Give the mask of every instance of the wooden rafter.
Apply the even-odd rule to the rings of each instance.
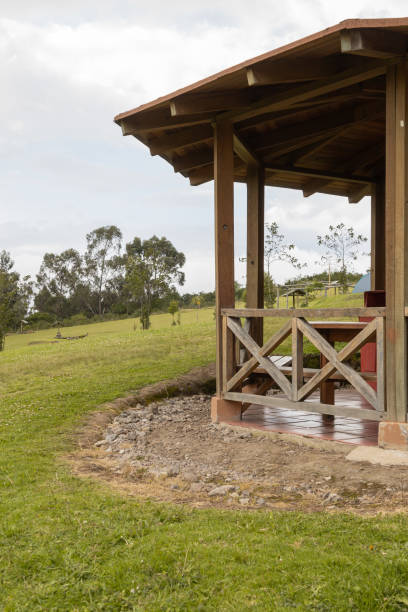
[[[209,148],[204,148],[197,151],[193,151],[183,156],[173,158],[172,162],[175,172],[185,172],[211,164],[213,157],[213,151]],[[233,140],[235,153],[241,160],[247,164],[261,165],[259,158],[253,153],[238,135],[239,134],[234,133]]]
[[[348,183],[358,186],[369,186],[375,182],[375,178],[362,177],[331,173],[301,167],[301,168],[290,166],[282,166],[270,167],[266,166],[265,169],[267,173],[267,179],[270,179],[274,174],[279,175],[283,174],[309,179],[315,179],[324,180],[328,184],[333,181],[340,181]],[[188,173],[191,185],[195,186],[200,185],[213,179],[213,170],[212,163],[195,169]],[[245,166],[245,164],[242,160],[235,158],[234,166],[236,170]]]
[[[196,151],[193,151],[181,157],[174,157],[172,162],[173,166],[175,172],[187,172],[192,169],[201,167],[210,164],[213,160],[213,152],[212,148],[207,148]]]
[[[245,163],[255,165],[261,165],[261,162],[259,158],[256,153],[251,150],[251,149],[238,133],[234,130],[234,136],[233,140],[234,146],[234,151]]]
[[[192,126],[206,123],[210,123],[213,119],[213,113],[196,114],[182,117],[171,117],[168,111],[158,116],[131,116],[120,121],[123,135],[133,135],[148,132],[156,132],[165,129],[173,129]]]
[[[359,177],[321,171],[306,168],[294,167],[281,167],[277,166],[271,167],[266,166],[266,171],[268,172],[283,173],[295,176],[301,176],[307,178],[325,179],[328,181],[342,181],[356,184],[357,185],[367,185],[373,183],[372,179],[364,177]]]
[[[245,90],[235,90],[237,91],[217,92],[213,92],[197,94],[187,94],[174,99],[170,103],[170,111],[172,117],[187,115],[192,115],[197,113],[221,111],[227,109],[244,107],[251,103],[252,99],[252,92]]]
[[[327,179],[321,178],[315,178],[307,182],[302,191],[305,198],[309,197],[317,192],[321,191],[331,183],[331,181]]]
[[[260,114],[289,108],[294,104],[300,102],[333,92],[376,77],[385,74],[387,67],[387,63],[380,63],[364,70],[355,68],[346,70],[333,76],[314,83],[299,86],[259,101],[253,104],[245,110],[224,113],[224,117],[236,122],[245,120]]]
[[[305,147],[322,141],[323,135],[320,131],[318,133],[300,138],[293,138],[285,143],[278,144],[264,151],[263,159],[264,163],[274,164],[276,158],[282,159],[283,156],[304,149]],[[325,136],[331,135],[335,133],[338,133],[341,128],[335,128],[332,130],[327,130],[324,135]]]
[[[262,135],[257,135],[256,142],[253,146],[258,151],[273,146],[275,147],[286,143],[295,139],[301,139],[310,136],[325,135],[330,130],[345,127],[352,124],[375,119],[375,118],[384,116],[385,109],[382,102],[372,102],[338,112],[331,111],[323,113],[316,117],[306,122],[303,120],[280,128],[276,130],[272,130]]]
[[[307,162],[306,164],[299,163],[300,158],[301,158],[311,151],[317,149],[321,148],[326,143],[333,137],[341,131],[341,127],[337,130],[334,130],[329,132],[328,134],[322,135],[316,140],[314,138],[312,142],[305,143],[301,146],[286,153],[282,153],[279,157],[279,161],[282,165],[289,166],[296,166],[297,164],[307,166]],[[273,158],[268,150],[268,158],[273,160]]]
[[[213,139],[213,127],[208,123],[187,128],[173,132],[161,135],[149,140],[148,145],[150,148],[151,155],[159,155],[183,147],[198,144]]]
[[[382,141],[378,143],[374,143],[368,148],[363,151],[361,151],[351,157],[346,163],[342,165],[341,170],[343,172],[360,172],[367,167],[371,166],[385,157],[385,142]]]
[[[335,131],[326,138],[316,143],[312,144],[305,150],[300,152],[300,153],[296,158],[292,160],[293,165],[301,165],[305,163],[311,157],[315,155],[322,150],[327,146],[335,141],[340,136],[346,133],[350,126],[345,126]]]
[[[290,83],[322,79],[330,76],[339,69],[339,62],[337,58],[324,58],[317,61],[303,60],[288,60],[265,64],[249,68],[246,70],[248,86],[265,85],[270,85],[282,83]]]
[[[192,186],[198,186],[210,181],[214,179],[214,171],[213,164],[210,164],[194,170],[188,173],[188,177]]]
[[[354,204],[358,203],[362,199],[367,196],[370,196],[372,193],[372,185],[361,185],[363,186],[356,187],[352,194],[348,197],[348,200],[350,204]]]
[[[333,107],[337,105],[349,102],[354,102],[361,99],[365,101],[379,99],[384,100],[384,95],[380,96],[372,96],[363,93],[358,83],[357,85],[344,89],[341,93],[337,92],[294,104],[289,109],[282,109],[257,115],[249,119],[244,120],[236,124],[237,129],[241,132],[258,126],[259,124],[271,122],[275,120],[281,121],[290,120],[298,115],[302,112],[314,108],[322,107],[326,111],[328,107]]]
[[[345,53],[369,57],[380,58],[388,58],[405,55],[408,48],[408,40],[406,35],[395,31],[391,31],[374,29],[354,29],[352,30],[346,30],[341,33],[341,52]]]

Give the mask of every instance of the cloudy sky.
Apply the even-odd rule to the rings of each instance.
[[[87,231],[110,223],[120,226],[126,242],[136,236],[166,235],[187,256],[185,291],[213,289],[213,183],[194,188],[159,157],[151,158],[148,150],[131,137],[123,138],[112,116],[238,62],[348,18],[357,17],[398,17],[407,12],[404,0],[389,0],[386,4],[377,0],[344,0],[339,4],[328,0],[222,0],[172,0],[65,0],[0,0],[0,36],[1,125],[0,138],[0,247],[10,251],[20,272],[35,275],[44,253],[74,247],[83,250]],[[277,220],[288,240],[296,243],[300,259],[316,261],[316,234],[324,231],[330,223],[342,221],[369,235],[369,199],[351,207],[344,199],[318,195],[304,200],[299,192],[266,188],[266,219]],[[236,187],[236,259],[245,255],[244,227],[245,193],[242,185]],[[273,275],[280,281],[294,274],[289,268],[277,264]],[[244,266],[237,264],[237,280],[243,282]],[[360,265],[361,271],[367,267],[367,260]]]

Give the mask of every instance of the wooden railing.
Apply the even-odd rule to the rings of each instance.
[[[222,309],[223,325],[223,371],[222,392],[223,398],[248,404],[254,403],[274,407],[280,407],[362,419],[381,420],[385,417],[384,327],[385,323],[385,308],[347,308],[343,309]],[[312,393],[328,380],[342,380],[347,382],[371,405],[373,409],[312,401],[304,402]],[[352,338],[339,351],[317,330],[318,325],[307,319],[328,319],[339,318],[343,320],[352,317],[372,317],[352,334]],[[377,343],[377,376],[356,371],[346,361],[361,349],[368,341]],[[257,317],[268,317],[291,318],[261,346],[250,336],[251,322]],[[279,368],[269,357],[290,334],[292,338],[292,367]],[[315,370],[303,367],[303,338],[310,341],[323,357],[324,365]],[[250,376],[260,372],[266,377],[267,383],[257,388],[257,393],[246,393],[242,391]],[[285,397],[267,396],[262,395],[274,382]],[[376,379],[376,391],[367,381]],[[235,350],[231,350],[231,344],[235,344]]]

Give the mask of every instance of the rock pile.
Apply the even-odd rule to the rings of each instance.
[[[400,487],[391,485],[389,471],[375,469],[369,466],[357,466],[345,461],[342,454],[301,446],[257,432],[255,436],[249,429],[212,424],[210,420],[210,396],[201,394],[187,397],[177,397],[145,405],[139,404],[118,414],[107,428],[102,439],[95,443],[96,450],[103,459],[103,465],[120,478],[168,491],[169,498],[182,501],[205,500],[205,504],[224,504],[251,508],[262,507],[334,508],[338,507],[371,508],[389,503],[400,494]],[[402,477],[396,474],[397,481]]]

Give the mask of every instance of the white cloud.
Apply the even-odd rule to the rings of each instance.
[[[46,0],[3,3],[0,24],[0,79],[2,83],[0,110],[3,120],[0,142],[0,188],[2,194],[0,248],[10,249],[22,271],[35,273],[43,251],[80,244],[86,231],[106,223],[118,223],[128,240],[135,235],[149,236],[154,232],[167,236],[188,256],[186,290],[209,289],[213,287],[212,187],[205,186],[194,190],[162,160],[150,157],[148,151],[134,139],[121,137],[120,130],[112,121],[114,115],[233,64],[350,17],[398,16],[404,13],[406,4],[400,0],[391,0],[386,6],[378,1],[348,0],[338,3],[320,0],[288,0],[285,4],[263,0],[194,1],[178,0],[170,3],[159,0],[71,0],[69,4]],[[338,199],[318,195],[304,201],[298,192],[267,189],[267,219],[277,219],[287,238],[298,245],[300,256],[315,258],[315,234],[324,231],[331,222],[343,221],[369,234],[369,207],[365,201],[353,207]],[[237,257],[245,254],[244,219],[244,193],[237,190]],[[292,275],[292,271],[281,265],[276,278]],[[241,279],[246,270],[238,264],[237,279]]]

